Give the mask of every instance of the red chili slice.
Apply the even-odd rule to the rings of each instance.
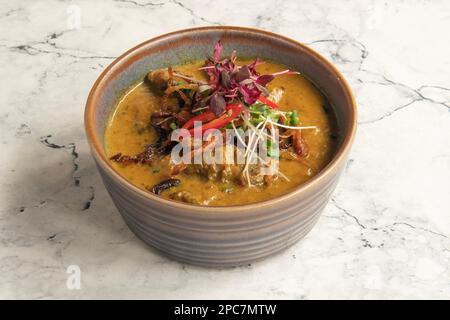
[[[184,129],[191,129],[194,125],[194,121],[198,121],[207,122],[212,120],[216,118],[215,114],[211,111],[207,111],[199,115],[193,117],[188,120],[182,127]]]
[[[262,95],[261,94],[258,98],[259,101],[268,106],[275,109],[278,109],[279,107],[276,103],[266,98],[266,97]]]
[[[237,103],[235,104],[231,104],[226,107],[226,113],[221,116],[203,125],[202,124],[201,133],[202,133],[209,129],[217,129],[221,128],[225,126],[237,117],[238,117],[241,112],[245,110],[245,108],[241,103]],[[193,135],[194,133],[194,128],[193,128],[188,131]]]

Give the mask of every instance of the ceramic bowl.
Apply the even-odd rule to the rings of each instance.
[[[330,198],[345,164],[356,131],[356,105],[349,86],[343,77],[332,64],[307,46],[283,36],[260,30],[237,27],[205,27],[178,31],[154,38],[127,51],[108,66],[93,85],[87,101],[85,113],[85,127],[90,148],[105,186],[118,210],[129,227],[138,237],[161,252],[182,262],[204,266],[225,267],[247,264],[274,254],[294,244],[311,230]],[[175,65],[194,59],[202,59],[211,54],[211,49],[219,39],[223,42],[225,55],[236,49],[240,56],[268,59],[282,63],[291,69],[299,71],[312,81],[328,98],[336,114],[340,133],[338,149],[331,162],[315,177],[288,194],[262,202],[246,205],[223,207],[204,207],[167,200],[138,188],[121,176],[110,164],[105,154],[103,137],[107,120],[119,97],[128,88],[144,77],[148,70]]]

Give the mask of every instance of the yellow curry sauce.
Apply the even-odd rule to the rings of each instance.
[[[182,181],[179,185],[161,193],[162,197],[169,198],[169,194],[177,191],[188,190],[196,194],[197,198],[202,199],[202,205],[218,206],[237,205],[247,204],[267,200],[289,192],[310,179],[326,166],[334,154],[336,142],[336,127],[334,115],[329,113],[325,97],[306,79],[300,75],[283,75],[276,78],[267,85],[268,89],[284,87],[284,93],[278,104],[283,111],[298,110],[301,126],[316,126],[319,130],[302,130],[302,135],[309,148],[309,152],[304,161],[280,158],[279,170],[290,179],[278,179],[270,185],[249,187],[236,184],[223,183],[216,181],[209,181],[206,177],[194,174],[182,173],[178,174],[176,178]],[[161,96],[145,83],[139,83],[125,94],[118,103],[111,116],[105,132],[105,146],[108,158],[118,153],[134,155],[142,151],[146,145],[153,142],[157,137],[154,131],[149,125],[150,115],[159,109]],[[122,175],[132,183],[140,188],[147,190],[162,180],[170,178],[155,165],[143,164],[134,164],[126,166],[116,162],[111,161],[111,165]],[[198,61],[179,66],[173,69],[198,79],[208,79],[205,73],[197,69],[203,65],[205,61]],[[272,73],[286,69],[283,65],[267,61],[256,68],[260,74]],[[249,61],[240,60],[239,65]]]

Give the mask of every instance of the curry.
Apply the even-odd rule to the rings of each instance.
[[[220,41],[216,46],[212,57],[205,61],[194,61],[164,69],[150,71],[143,81],[130,88],[117,104],[110,118],[105,133],[105,149],[113,167],[134,185],[168,199],[199,205],[216,206],[241,205],[267,200],[290,192],[316,175],[328,164],[335,152],[337,133],[335,117],[325,97],[308,79],[276,62],[238,59],[234,53],[228,58],[221,58],[221,48]],[[224,143],[214,153],[220,152],[229,141],[225,139],[225,130],[236,134],[233,159],[241,152],[244,163],[182,163],[173,161],[173,151],[176,146],[189,140],[193,151],[181,152],[185,159],[193,159],[197,150],[195,146],[201,146],[203,151],[223,138],[196,140],[196,133],[207,134],[208,129],[216,129],[223,135]],[[254,152],[258,143],[266,147],[262,152],[267,153],[266,162],[259,161],[262,157]],[[261,168],[277,162],[276,173],[264,174]],[[186,135],[178,141],[174,141],[172,133],[183,129]],[[237,145],[243,148],[240,152]]]

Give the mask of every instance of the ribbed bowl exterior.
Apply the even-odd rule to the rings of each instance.
[[[214,213],[199,215],[180,214],[178,207],[162,206],[148,198],[143,198],[123,186],[99,167],[105,185],[121,215],[131,230],[143,241],[167,255],[177,260],[191,264],[212,267],[227,267],[243,265],[259,260],[289,247],[305,236],[313,227],[330,198],[338,180],[338,171],[302,197],[294,201],[278,202],[255,215],[250,212],[242,212],[228,216],[225,212],[221,218]]]
[[[350,89],[344,78],[328,61],[306,46],[287,38],[268,32],[248,28],[232,27],[206,27],[178,31],[149,40],[128,51],[116,60],[99,76],[90,93],[86,106],[85,117],[86,133],[94,158],[107,190],[129,228],[142,240],[166,255],[186,263],[211,267],[228,267],[242,265],[261,259],[287,248],[306,235],[317,221],[335,188],[351,146],[356,128],[356,106]],[[219,38],[223,41],[226,55],[234,48],[244,57],[256,56],[285,63],[289,68],[299,71],[311,80],[327,97],[334,109],[340,131],[337,151],[333,159],[317,176],[288,194],[255,204],[225,207],[203,207],[167,200],[133,186],[112,167],[106,155],[103,138],[105,128],[118,96],[144,76],[147,70],[164,67],[204,56]]]

